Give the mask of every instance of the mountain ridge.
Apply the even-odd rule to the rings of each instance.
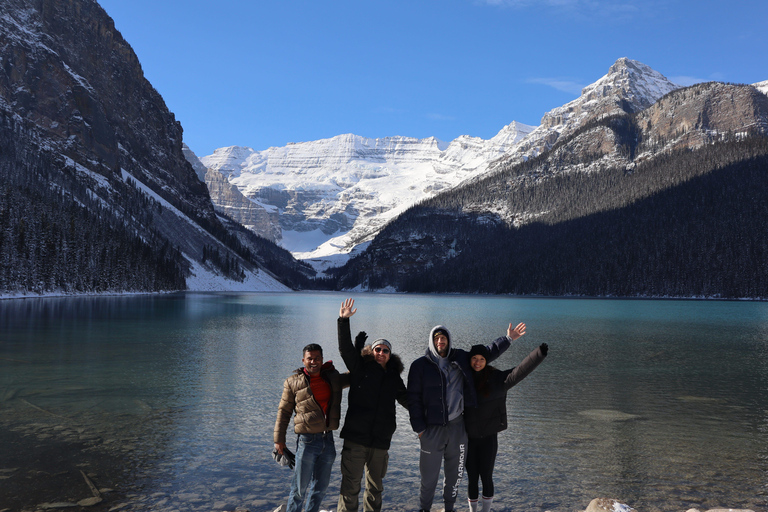
[[[267,208],[271,206],[280,209],[279,230],[292,240],[317,240],[321,243],[311,251],[296,242],[282,243],[300,259],[315,260],[318,270],[339,264],[357,246],[360,251],[389,222],[411,205],[464,182],[480,179],[500,166],[527,160],[551,148],[559,138],[578,129],[582,124],[596,117],[646,108],[668,92],[679,87],[646,65],[627,58],[620,58],[612,65],[607,74],[583,90],[581,96],[569,103],[544,114],[541,125],[534,127],[512,121],[489,140],[463,135],[447,143],[433,138],[415,139],[404,137],[368,139],[350,134],[259,151],[243,147],[218,148],[213,154],[200,158],[205,166],[220,173],[254,203]],[[393,141],[403,146],[392,151]],[[376,179],[383,179],[377,187]]]

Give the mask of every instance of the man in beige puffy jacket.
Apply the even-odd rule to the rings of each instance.
[[[341,415],[340,407],[343,388],[349,385],[347,375],[340,375],[331,362],[323,363],[322,346],[311,344],[303,348],[302,366],[289,376],[285,381],[274,430],[275,448],[281,455],[286,448],[286,431],[291,418],[295,412],[294,429],[298,437],[294,472],[292,477],[286,512],[300,512],[303,504],[306,512],[318,512],[328,486],[332,467],[336,454],[333,431],[338,429]]]

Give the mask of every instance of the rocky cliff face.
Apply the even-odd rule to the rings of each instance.
[[[47,164],[34,168],[41,178],[75,205],[88,208],[95,219],[109,219],[112,228],[136,235],[153,247],[173,248],[175,263],[189,280],[196,276],[198,285],[219,286],[200,282],[201,275],[225,275],[241,284],[254,277],[253,285],[286,289],[271,278],[260,280],[253,251],[238,244],[217,217],[206,186],[183,155],[182,129],[160,95],[145,78],[136,55],[95,0],[4,0],[0,17],[0,88],[1,140],[10,150],[2,156],[8,169],[18,169],[20,159],[39,155]],[[114,282],[109,289],[119,289],[120,282]]]
[[[693,148],[720,140],[724,137],[753,132],[768,133],[768,96],[760,92],[754,87],[711,82],[692,86],[669,94],[637,116],[638,125],[643,131],[643,145],[649,149],[663,145],[666,150],[681,148]]]
[[[123,169],[173,204],[202,220],[213,221],[214,213],[204,184],[197,179],[182,155],[182,128],[157,92],[144,77],[139,61],[129,45],[115,28],[114,23],[95,1],[27,0],[6,0],[4,4],[4,14],[1,19],[0,44],[4,73],[0,74],[0,94],[8,108],[40,129],[57,151],[75,161],[95,161],[94,171],[105,176],[116,175]]]
[[[272,206],[265,206],[250,200],[241,193],[237,187],[230,183],[221,173],[207,169],[192,150],[185,143],[184,148],[185,157],[195,170],[198,178],[206,184],[211,198],[215,201],[214,206],[216,211],[222,213],[257,234],[273,242],[279,242],[282,237],[279,221],[277,208]]]

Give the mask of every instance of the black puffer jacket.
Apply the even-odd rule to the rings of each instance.
[[[365,446],[382,449],[389,449],[392,436],[396,429],[396,420],[395,401],[407,407],[407,391],[401,375],[404,369],[403,363],[397,355],[391,353],[386,369],[376,362],[368,346],[361,351],[354,347],[351,337],[349,318],[337,318],[339,351],[350,373],[350,388],[348,398],[348,408],[340,437]]]
[[[478,373],[489,372],[487,387],[489,393],[485,396],[478,388],[477,393],[478,403],[476,407],[465,407],[464,413],[465,427],[469,438],[479,438],[494,434],[508,428],[507,418],[506,397],[507,391],[521,381],[528,375],[547,357],[540,347],[536,347],[517,367],[502,371],[488,365],[482,372],[473,372],[474,376],[479,377]],[[475,385],[477,388],[477,378],[475,378]]]
[[[428,346],[425,355],[413,361],[408,374],[408,400],[411,426],[416,434],[425,431],[429,425],[446,425],[449,419],[446,377],[443,371],[439,368],[438,357],[433,340],[434,334],[438,329],[447,333],[449,345],[448,359],[450,364],[454,365],[460,369],[464,377],[463,399],[464,409],[477,405],[477,400],[470,362],[469,353],[461,349],[452,348],[453,341],[449,331],[445,326],[439,325],[432,328],[428,340]],[[510,347],[511,340],[508,336],[501,336],[485,347],[489,353],[488,361],[492,361]]]

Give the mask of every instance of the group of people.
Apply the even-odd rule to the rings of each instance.
[[[405,367],[387,339],[379,338],[366,346],[367,334],[361,331],[352,341],[350,319],[357,311],[352,298],[342,302],[337,323],[339,351],[348,371],[341,374],[330,361],[324,363],[322,347],[313,343],[303,348],[302,366],[285,380],[274,431],[275,455],[281,457],[291,454],[286,444],[287,427],[294,413],[294,431],[298,435],[294,469],[286,512],[318,512],[327,489],[336,452],[333,435],[340,425],[342,389],[349,387],[347,414],[340,435],[344,441],[341,453],[341,481],[337,512],[357,512],[363,475],[365,479],[364,512],[380,512],[382,505],[383,479],[387,471],[389,446],[396,427],[396,402],[407,408],[411,425],[420,442],[420,512],[430,511],[432,505],[441,467],[444,471],[443,498],[446,512],[454,511],[465,467],[468,475],[468,503],[470,512],[490,512],[494,494],[492,475],[498,448],[498,432],[507,428],[506,394],[508,390],[532,372],[546,357],[549,346],[542,344],[530,353],[518,367],[502,371],[488,365],[527,331],[525,324],[509,325],[506,334],[488,345],[474,345],[467,351],[454,347],[449,330],[441,325],[434,327],[429,334],[426,353],[411,363],[406,386],[401,375]]]

